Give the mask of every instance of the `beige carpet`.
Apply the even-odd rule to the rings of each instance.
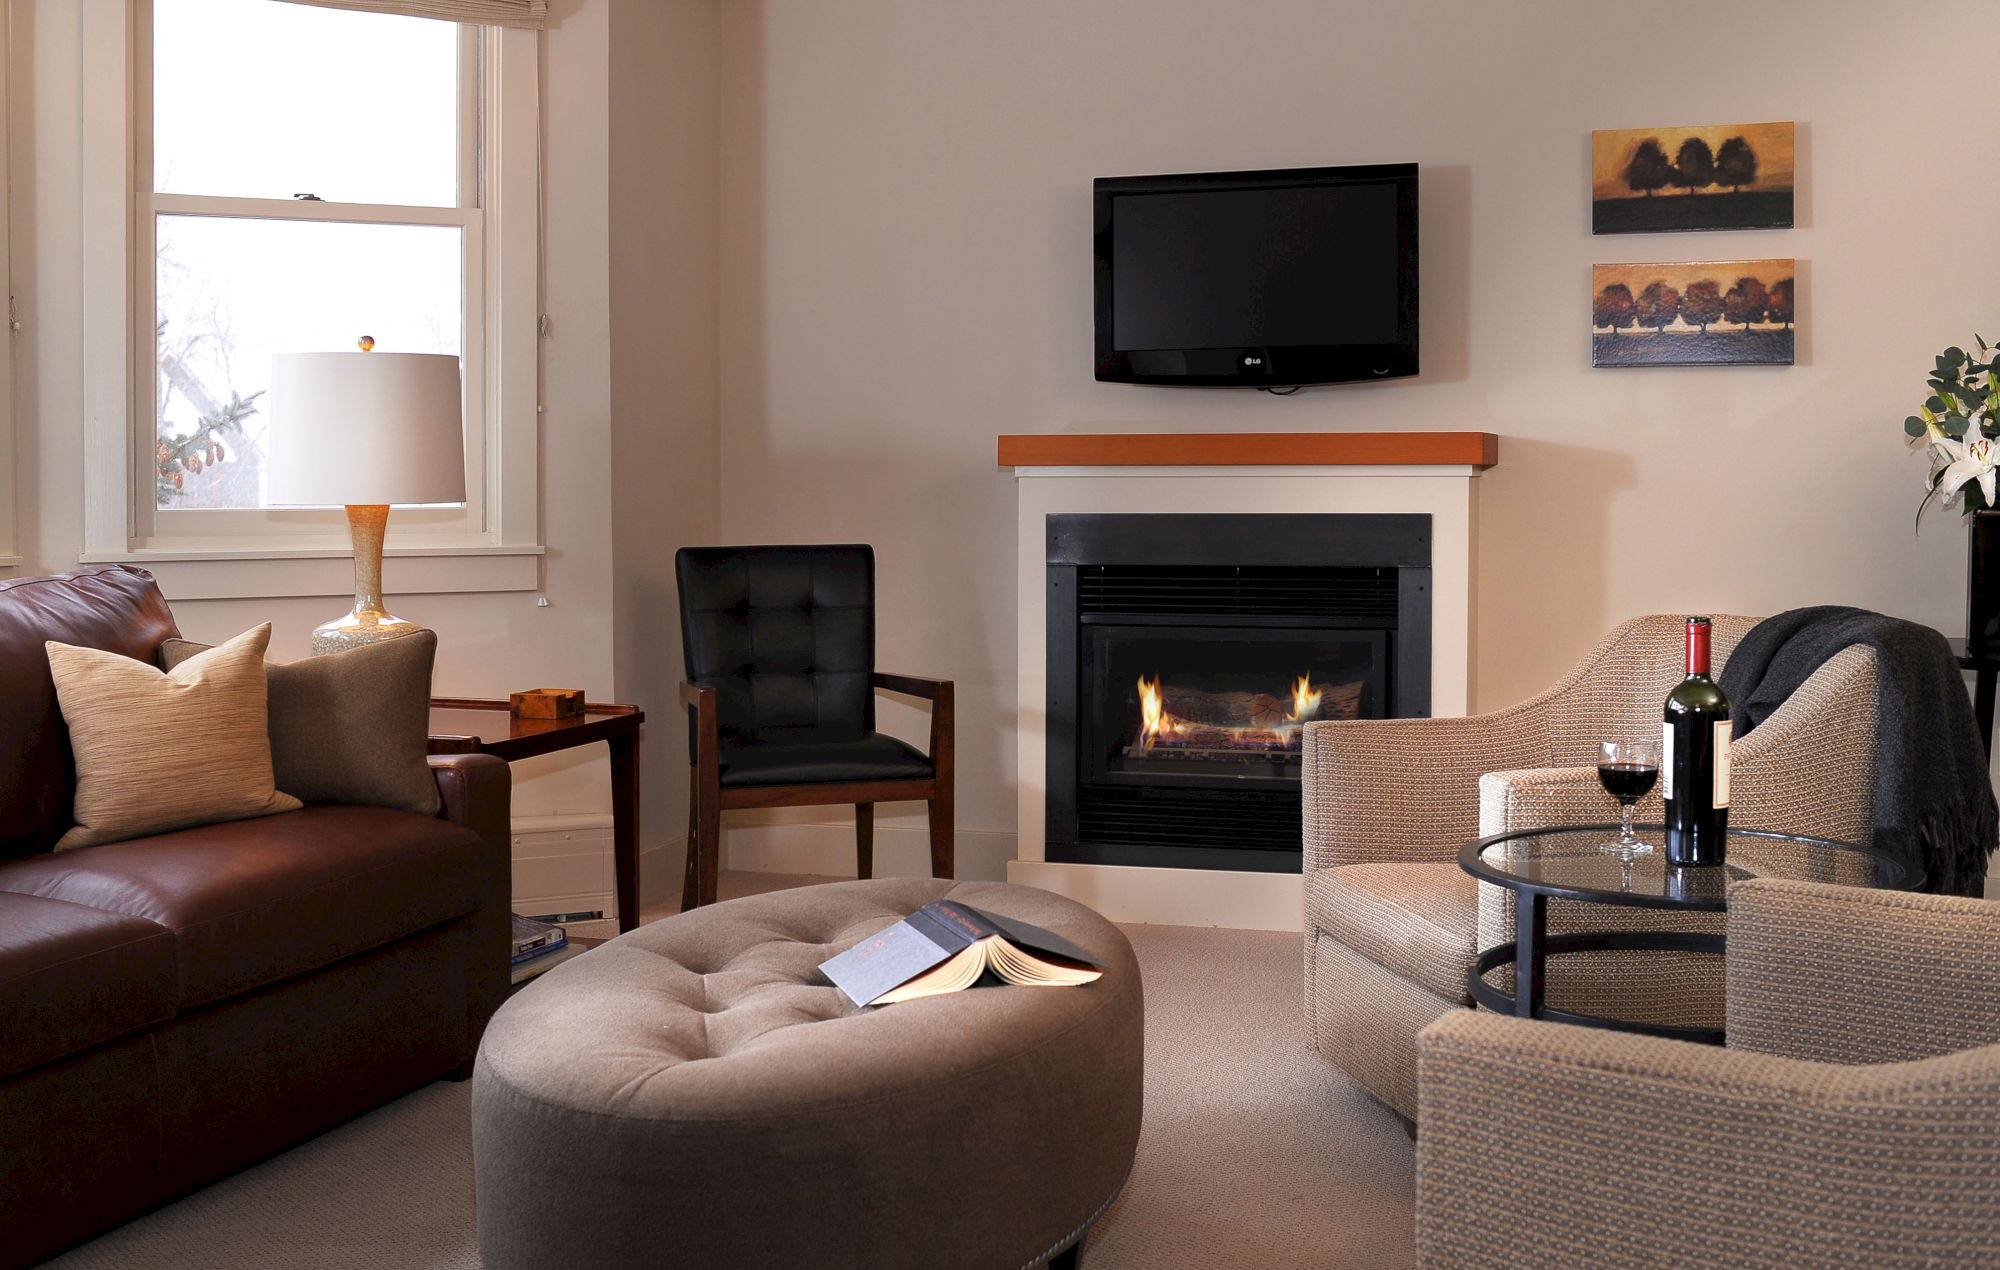
[[[1412,1262],[1413,1146],[1393,1116],[1309,1052],[1301,1019],[1301,957],[1297,935],[1131,925],[1147,996],[1145,1121],[1135,1169],[1124,1194],[1088,1239],[1085,1270],[1153,1270],[1160,1268],[1401,1266]],[[476,1270],[468,1113],[470,1086],[438,1083],[50,1262],[64,1270],[351,1270]],[[726,895],[770,888],[767,876],[727,880]]]

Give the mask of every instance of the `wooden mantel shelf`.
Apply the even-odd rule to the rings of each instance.
[[[1468,466],[1486,469],[1498,463],[1498,436],[1482,432],[1355,432],[1343,433],[1044,434],[1001,435],[998,439],[998,462],[1000,467],[1343,466]]]

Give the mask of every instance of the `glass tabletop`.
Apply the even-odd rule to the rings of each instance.
[[[1618,838],[1618,825],[1606,824],[1509,833],[1469,843],[1460,854],[1460,866],[1477,878],[1512,889],[1614,904],[1722,911],[1729,883],[1756,876],[1889,889],[1910,889],[1922,881],[1920,873],[1898,859],[1872,847],[1752,829],[1730,829],[1721,866],[1673,867],[1666,861],[1662,825],[1637,825],[1637,836],[1654,850],[1631,859],[1599,849]]]

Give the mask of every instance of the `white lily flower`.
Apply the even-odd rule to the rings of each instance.
[[[1988,507],[1996,506],[1996,460],[2000,460],[1995,443],[1973,432],[1963,441],[1946,438],[1934,440],[1933,444],[1947,462],[1937,490],[1949,504],[1956,500],[1965,485],[1976,481]]]

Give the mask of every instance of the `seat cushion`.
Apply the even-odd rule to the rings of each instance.
[[[0,864],[0,892],[41,896],[152,921],[174,933],[178,965],[178,1005],[183,1008],[225,998],[312,969],[468,913],[477,906],[481,884],[478,835],[463,826],[392,809],[321,805],[269,817],[237,821]]]
[[[724,744],[720,758],[720,780],[724,787],[927,779],[934,775],[934,766],[921,752],[893,737],[873,732],[860,733],[833,729],[777,729],[765,734],[765,739]]]
[[[1465,982],[1476,956],[1478,883],[1454,863],[1370,863],[1319,870],[1308,877],[1306,907],[1309,921],[1357,953],[1447,999],[1471,1003]]]
[[[174,938],[169,929],[145,919],[36,896],[0,893],[0,1054],[0,1078],[162,1022],[174,1015],[177,996]]]

